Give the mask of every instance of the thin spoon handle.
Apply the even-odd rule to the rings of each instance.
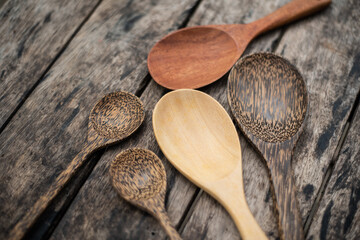
[[[316,12],[324,8],[330,4],[332,0],[294,0],[280,8],[274,12],[263,18],[251,23],[257,30],[257,34],[260,34],[291,22]]]
[[[267,156],[270,172],[275,194],[275,204],[279,214],[279,232],[281,239],[290,240],[297,240],[304,239],[303,227],[300,212],[298,206],[296,195],[296,189],[294,183],[293,176],[292,178],[291,159],[292,155],[291,150],[282,148],[272,147],[269,152],[271,153]]]
[[[87,158],[88,154],[92,152],[94,148],[92,144],[88,144],[88,145],[84,147],[80,153],[76,156],[68,166],[57,178],[46,193],[38,199],[36,203],[32,207],[20,221],[16,225],[11,231],[9,239],[22,239],[26,233],[39,216],[43,213],[46,208],[51,202],[59,193],[64,187],[67,182],[72,178],[84,161]]]
[[[238,228],[242,239],[247,240],[256,239],[260,240],[264,240],[268,239],[267,237],[256,221],[246,203],[240,208],[239,205],[240,207],[239,200],[236,205],[235,204],[232,210],[228,209],[228,210],[234,221],[237,227]]]
[[[237,169],[233,171],[232,176],[223,179],[213,184],[217,189],[218,197],[217,195],[213,195],[225,208],[228,211],[237,227],[242,239],[247,240],[257,239],[258,240],[264,240],[268,239],[266,235],[258,224],[247,204],[242,184],[238,184],[242,181],[242,167],[238,167]]]
[[[156,216],[165,230],[171,240],[182,240],[182,239],[175,228],[173,226],[164,208],[165,207],[157,207],[156,211],[155,212]]]

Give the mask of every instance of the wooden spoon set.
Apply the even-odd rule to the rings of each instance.
[[[243,239],[267,239],[266,235],[258,225],[247,205],[243,187],[241,147],[236,129],[226,111],[215,99],[204,93],[193,89],[207,85],[219,79],[232,68],[229,75],[227,90],[228,101],[233,115],[242,132],[262,156],[267,165],[273,188],[275,206],[278,218],[279,234],[281,239],[304,239],[303,227],[296,197],[296,193],[291,166],[292,151],[302,131],[308,107],[308,98],[304,80],[296,68],[285,59],[270,53],[258,53],[239,59],[249,42],[258,35],[320,10],[330,4],[332,0],[294,0],[270,15],[250,24],[214,25],[191,27],[176,31],[166,36],[153,46],[148,56],[148,69],[154,80],[162,86],[176,91],[169,92],[159,100],[154,109],[152,118],[155,137],[163,153],[176,169],[196,185],[203,189],[221,203],[232,217]],[[152,153],[147,150],[133,149],[124,152],[117,156],[110,168],[113,184],[121,196],[152,214],[161,222],[171,239],[180,239],[165,213],[163,203],[166,182],[165,173],[159,159]]]
[[[194,89],[210,84],[220,78],[232,68],[229,75],[227,90],[228,99],[232,113],[240,129],[266,161],[273,186],[275,206],[278,214],[279,232],[281,239],[304,239],[299,209],[297,204],[291,166],[292,151],[301,133],[308,106],[308,98],[304,80],[296,68],[283,58],[269,53],[258,53],[239,59],[249,42],[258,35],[320,10],[330,4],[332,0],[294,0],[273,13],[250,24],[214,25],[193,27],[182,29],[168,35],[158,42],[151,50],[148,57],[148,69],[154,80],[164,87],[175,90],[162,97],[155,107],[152,118],[155,137],[163,153],[173,166],[192,182],[203,189],[220,202],[231,215],[243,239],[268,239],[255,220],[246,202],[242,178],[242,162],[241,147],[235,126],[224,108],[214,99],[208,95]],[[140,99],[130,93],[118,92],[107,95],[96,104],[89,117],[89,129],[86,147],[77,155],[65,171],[60,174],[55,183],[14,228],[12,238],[21,238],[29,227],[74,175],[91,153],[98,149],[118,142],[132,134],[144,121],[144,109]],[[171,239],[182,239],[172,225],[165,211],[164,202],[166,187],[166,173],[161,161],[153,152],[143,149],[130,149],[118,154],[111,164],[110,171],[113,186],[122,197],[131,203],[147,211],[158,219]]]

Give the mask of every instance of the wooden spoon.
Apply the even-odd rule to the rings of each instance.
[[[166,189],[166,173],[163,165],[160,159],[151,151],[143,149],[136,148],[126,150],[116,156],[116,157],[112,162],[110,168],[110,175],[112,179],[112,183],[119,195],[132,204],[139,207],[148,212],[158,219],[166,231],[169,237],[173,240],[180,240],[181,238],[171,223],[165,209],[164,204]]]
[[[267,239],[265,234],[258,225],[247,205],[243,188],[242,173],[242,163],[241,148],[236,129],[231,119],[225,110],[218,102],[208,95],[199,91],[193,90],[178,90],[169,93],[162,97],[155,107],[153,114],[153,127],[157,141],[161,149],[169,161],[186,177],[195,184],[202,188],[222,204],[230,214],[238,228],[243,239]]]
[[[168,35],[155,44],[148,56],[148,68],[155,81],[162,86],[170,89],[191,88],[198,88],[209,84],[215,81],[224,75],[229,70],[242,54],[250,41],[260,34],[293,21],[322,9],[331,3],[331,0],[294,0],[273,13],[261,19],[248,24],[214,25],[190,27],[176,31]]]
[[[303,239],[304,237],[301,220],[301,216],[298,207],[297,200],[295,195],[296,191],[292,174],[291,161],[293,149],[303,128],[303,123],[307,110],[308,98],[305,84],[302,77],[295,67],[286,60],[273,54],[267,53],[258,53],[246,57],[242,59],[234,66],[229,75],[228,88],[228,98],[231,109],[240,127],[244,133],[257,149],[263,156],[270,170],[270,174],[274,187],[276,199],[275,204],[279,214],[279,221],[280,235],[282,239]]]
[[[87,143],[80,153],[75,157],[65,170],[61,173],[50,187],[46,194],[43,195],[16,225],[10,234],[10,239],[18,239],[22,238],[26,232],[56,196],[65,185],[75,174],[85,161],[89,155],[94,151],[109,145],[114,144],[127,137],[135,131],[140,126],[144,119],[144,108],[139,98],[132,94],[127,92],[115,92],[104,96],[95,106],[92,110],[89,117],[89,123]]]

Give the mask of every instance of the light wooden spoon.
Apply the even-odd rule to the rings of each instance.
[[[90,114],[89,118],[89,122],[87,142],[80,153],[75,157],[64,171],[57,177],[55,181],[44,195],[40,197],[37,201],[20,221],[16,225],[10,233],[10,239],[21,239],[40,215],[43,213],[46,208],[54,199],[84,163],[90,154],[99,149],[118,142],[127,137],[131,134],[140,126],[144,119],[144,108],[142,103],[139,98],[132,94],[127,92],[114,92],[105,96],[95,105]]]
[[[292,175],[291,160],[293,150],[303,128],[303,123],[306,115],[308,102],[306,87],[302,77],[295,67],[286,60],[273,54],[267,53],[256,53],[242,59],[234,66],[229,75],[228,88],[228,98],[231,109],[240,127],[244,133],[257,149],[263,156],[269,168],[275,192],[275,205],[279,215],[279,231],[281,239],[291,239],[298,240],[304,238],[303,229],[300,212],[298,206],[296,196],[296,191]]]
[[[165,210],[164,203],[166,188],[166,174],[165,169],[160,159],[152,152],[145,149],[135,148],[126,150],[116,156],[116,157],[112,162],[110,168],[110,174],[114,188],[116,189],[120,196],[129,202],[139,207],[148,212],[158,219],[172,240],[181,240],[181,238],[171,223]]]
[[[242,171],[242,160],[240,143],[236,129],[231,119],[225,110],[218,102],[208,95],[199,91],[193,90],[178,90],[169,93],[162,97],[155,107],[153,114],[153,127],[157,141],[161,149],[169,161],[186,177],[195,184],[202,188],[222,204],[231,215],[243,239],[267,239],[265,234],[258,225],[247,205],[243,188]]]
[[[156,82],[162,86],[170,89],[193,88],[198,88],[211,83],[217,80],[227,73],[242,54],[250,41],[260,34],[293,21],[322,9],[331,3],[331,0],[293,0],[273,13],[257,21],[247,24],[212,25],[191,27],[182,29],[169,34],[154,45],[148,56],[148,68],[151,75]]]

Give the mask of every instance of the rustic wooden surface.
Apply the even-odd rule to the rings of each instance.
[[[18,107],[27,97],[42,78],[47,68],[51,66],[53,61],[56,61],[56,57],[62,50],[75,33],[82,23],[96,6],[99,0],[81,1],[45,1],[41,0],[21,1],[10,1],[1,9],[0,18],[1,25],[0,28],[0,67],[0,129],[2,132],[3,126]]]
[[[360,108],[358,107],[355,117],[351,123],[349,133],[341,150],[340,155],[336,163],[327,187],[317,212],[315,216],[308,235],[308,239],[350,239],[359,239],[360,235],[360,209],[359,205],[360,201],[360,131]]]
[[[180,27],[205,24],[248,23],[274,11],[288,0],[259,1],[241,1],[190,0],[175,2],[169,0],[151,1],[86,1],[55,4],[35,0],[31,2],[7,1],[0,11],[0,18],[4,19],[0,28],[0,70],[1,100],[0,169],[0,238],[5,239],[14,226],[68,165],[85,143],[89,113],[94,104],[106,93],[121,90],[130,91],[140,97],[145,106],[145,122],[132,136],[120,144],[94,155],[74,180],[35,225],[41,229],[33,238],[48,237],[55,239],[164,239],[166,234],[155,219],[119,198],[110,183],[108,171],[110,161],[122,150],[136,146],[150,149],[162,159],[167,173],[167,193],[164,201],[170,218],[184,239],[239,239],[239,233],[225,210],[209,196],[198,189],[175,170],[162,154],[154,138],[151,122],[152,109],[166,91],[149,77],[146,65],[147,54],[154,43],[167,33]],[[329,8],[315,15],[255,39],[244,54],[262,51],[271,51],[285,57],[299,69],[303,76],[309,93],[309,117],[294,153],[293,164],[298,199],[306,236],[310,239],[335,239],[342,238],[357,239],[360,235],[359,220],[358,173],[349,164],[356,166],[358,159],[359,113],[351,117],[360,86],[360,27],[358,23],[360,2],[356,0],[335,0]],[[278,237],[267,170],[261,158],[238,131],[242,147],[245,193],[250,209],[261,227],[272,240]],[[201,89],[215,98],[230,112],[226,97],[226,77]],[[44,20],[52,10],[50,22]],[[348,121],[350,125],[349,132],[345,131]],[[20,46],[21,58],[17,58]]]

